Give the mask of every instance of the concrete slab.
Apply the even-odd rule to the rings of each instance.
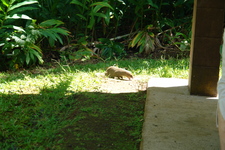
[[[219,150],[219,141],[218,130],[216,126],[216,115],[217,103],[218,99],[214,97],[194,96],[189,94],[188,87],[188,80],[183,79],[159,78],[155,78],[149,80],[147,92],[147,98],[145,108],[145,119],[143,127],[142,140],[143,138],[140,149],[143,150]]]

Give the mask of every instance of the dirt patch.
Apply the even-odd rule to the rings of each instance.
[[[110,93],[129,93],[142,91],[146,91],[147,86],[147,82],[140,80],[142,79],[144,79],[140,77],[142,76],[136,76],[134,79],[130,80],[126,79],[126,78],[122,80],[115,78],[116,79],[109,78],[105,79],[101,86],[101,91],[107,92]]]

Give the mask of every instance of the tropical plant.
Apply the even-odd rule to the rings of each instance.
[[[2,0],[0,4],[0,9],[1,13],[0,18],[0,32],[3,34],[0,34],[1,39],[0,42],[1,49],[0,54],[2,59],[5,63],[0,66],[1,70],[8,68],[6,67],[14,68],[18,68],[20,64],[21,65],[22,65],[26,62],[27,65],[33,62],[31,61],[36,62],[37,59],[41,64],[43,62],[40,48],[33,43],[37,39],[37,35],[34,31],[33,34],[28,34],[30,29],[32,27],[28,25],[32,23],[32,18],[25,14],[22,13],[26,11],[33,9],[37,9],[37,7],[35,6],[31,6],[31,4],[37,4],[37,1],[26,1],[18,3],[17,4],[15,0]]]
[[[181,50],[188,49],[190,44],[190,35],[193,4],[193,0],[142,0],[138,1],[132,0],[105,0],[103,1],[95,0],[12,0],[1,0],[0,5],[0,57],[5,63],[0,65],[1,68],[17,68],[21,66],[29,66],[34,64],[43,63],[42,57],[43,53],[42,49],[51,49],[55,51],[56,47],[61,47],[63,43],[67,42],[67,45],[71,45],[76,48],[76,57],[84,58],[94,53],[89,50],[84,50],[81,43],[70,43],[70,41],[78,41],[83,38],[88,42],[96,41],[100,38],[107,38],[107,39],[119,37],[130,34],[131,36],[123,40],[131,41],[129,47],[139,47],[139,52],[147,55],[154,50],[154,40],[158,40],[163,45],[175,46]],[[101,56],[105,58],[111,58],[119,56],[119,53],[110,51],[112,45],[118,45],[114,41],[103,43],[102,47],[104,47]],[[64,49],[66,54],[72,53],[71,59],[75,51],[70,49]],[[153,29],[146,29],[150,23]],[[69,32],[70,30],[71,36],[67,36]],[[105,48],[109,45],[109,49]],[[85,57],[81,57],[82,53]],[[133,36],[135,32],[136,36]],[[79,52],[78,48],[81,48]]]
[[[182,51],[186,51],[190,49],[191,37],[191,31],[189,35],[185,35],[184,33],[176,32],[174,36],[169,36],[171,43],[171,44],[175,45],[178,49]]]
[[[55,46],[55,42],[60,42],[60,44],[63,44],[63,41],[61,37],[60,36],[60,35],[64,35],[66,36],[70,33],[65,29],[61,28],[60,25],[65,24],[62,21],[58,20],[50,19],[52,20],[47,20],[43,22],[42,22],[38,25],[36,27],[42,36],[46,38],[47,39],[48,39],[50,46],[53,47]]]
[[[114,9],[109,3],[105,1],[101,2],[83,1],[81,2],[77,0],[72,0],[70,4],[74,4],[77,8],[78,11],[75,13],[75,17],[77,17],[76,21],[77,20],[80,20],[85,23],[84,24],[85,31],[85,35],[87,35],[87,29],[90,29],[92,33],[92,36],[98,32],[94,32],[95,30],[97,31],[102,29],[101,33],[105,34],[106,32],[106,26],[109,25],[111,17],[110,15]]]
[[[49,39],[50,46],[54,46],[54,42],[58,40],[58,41],[62,43],[62,41],[59,34],[67,35],[69,33],[65,30],[57,27],[63,23],[60,21],[54,20],[50,20],[43,22],[36,26],[35,20],[24,13],[29,10],[38,9],[37,5],[32,5],[39,3],[35,0],[31,1],[25,1],[18,3],[14,0],[6,1],[8,0],[2,0],[0,4],[0,11],[2,12],[0,16],[0,49],[1,47],[0,54],[0,58],[6,63],[1,63],[0,70],[5,70],[10,68],[13,69],[17,69],[23,66],[29,66],[38,63],[43,63],[42,55],[42,51],[40,47],[36,44],[41,37],[45,37]]]
[[[105,59],[119,58],[123,57],[126,53],[126,51],[124,49],[124,45],[118,42],[113,41],[109,39],[103,38],[99,38],[99,40],[101,43],[102,44],[98,44],[95,46],[101,50],[101,57],[103,57]]]
[[[74,18],[74,12],[76,12],[76,8],[75,8],[71,5],[70,4],[71,0],[38,0],[39,4],[39,9],[34,11],[32,11],[32,14],[37,21],[39,23],[44,21],[47,20],[51,19],[60,20],[64,22],[66,22],[66,27],[70,29],[74,28],[74,24],[73,21],[75,21]]]
[[[154,43],[154,34],[151,30],[153,29],[153,26],[151,25],[147,25],[149,26],[146,26],[144,30],[138,32],[134,38],[133,38],[129,44],[129,47],[133,47],[132,48],[136,46],[137,47],[139,47],[139,53],[143,53],[144,55],[148,55],[153,51],[154,51],[155,48]]]
[[[88,46],[87,37],[82,37],[77,41],[75,42],[77,43],[72,43],[63,47],[60,51],[60,55],[63,61],[64,60],[74,61],[79,60],[85,60],[90,59],[91,55],[92,57],[94,53]]]

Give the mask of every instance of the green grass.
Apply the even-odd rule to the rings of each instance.
[[[129,69],[134,75],[139,77],[146,81],[151,77],[161,77],[188,78],[188,71],[189,63],[188,59],[183,59],[179,60],[173,59],[165,60],[134,59],[130,60],[123,60],[94,63],[82,63],[69,66],[65,64],[54,65],[43,68],[39,67],[32,70],[27,70],[16,72],[4,72],[0,73],[0,103],[1,107],[0,112],[0,148],[4,150],[15,149],[57,149],[94,150],[98,149],[103,150],[107,149],[114,150],[138,150],[141,139],[141,130],[143,122],[144,104],[146,95],[142,92],[117,94],[105,93],[100,90],[103,78],[106,78],[95,74],[103,73],[108,66],[116,64],[120,67]]]

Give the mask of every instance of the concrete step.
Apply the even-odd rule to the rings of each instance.
[[[140,149],[143,150],[219,150],[219,141],[218,130],[216,126],[216,115],[217,103],[218,99],[214,97],[194,96],[189,94],[188,89],[188,80],[184,79],[162,78],[154,78],[149,80],[147,92],[147,96],[145,108],[145,120],[143,126],[142,141]]]

